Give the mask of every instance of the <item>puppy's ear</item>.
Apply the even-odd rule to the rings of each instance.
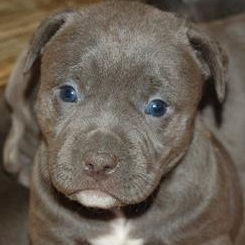
[[[226,89],[226,83],[228,79],[228,58],[225,53],[223,49],[214,41],[209,38],[205,33],[199,30],[195,27],[191,25],[188,30],[187,34],[190,44],[196,55],[196,56],[200,62],[203,73],[205,80],[211,79],[215,84],[215,89],[218,99],[220,103],[224,101]]]
[[[24,72],[28,72],[31,68],[35,61],[42,53],[45,46],[54,36],[62,27],[66,22],[70,15],[73,11],[71,10],[66,10],[62,12],[57,14],[52,15],[44,20],[42,22],[34,34],[30,43],[30,45],[25,62],[24,68]]]
[[[5,98],[11,110],[12,116],[12,125],[4,147],[4,164],[7,171],[17,176],[19,182],[28,187],[35,153],[40,142],[40,131],[36,120],[35,109],[36,100],[40,77],[40,70],[41,56],[45,46],[62,27],[65,23],[71,11],[67,11],[50,16],[42,22],[34,34],[29,46],[21,54],[10,77],[5,93]]]

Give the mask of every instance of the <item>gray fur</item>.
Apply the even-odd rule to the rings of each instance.
[[[6,95],[9,102],[14,109],[14,114],[23,115],[23,109],[33,120],[30,125],[28,117],[18,116],[16,120],[34,135],[35,144],[31,144],[30,156],[36,156],[32,171],[29,225],[31,244],[85,244],[110,233],[110,222],[122,216],[131,227],[129,237],[143,241],[136,244],[171,245],[203,244],[216,245],[231,245],[236,243],[242,221],[242,197],[239,181],[229,153],[233,156],[232,147],[228,148],[229,154],[206,127],[198,110],[204,87],[208,79],[213,79],[213,87],[220,102],[225,99],[225,83],[227,79],[227,57],[220,47],[198,28],[175,16],[140,3],[108,2],[78,10],[62,12],[50,17],[43,22],[35,33],[19,71],[19,81],[11,80]],[[88,154],[96,154],[100,152],[117,157],[117,167],[113,172],[104,176],[92,177],[86,173],[85,160]],[[113,197],[114,203],[105,210],[88,209],[76,201],[74,193],[91,189],[101,191]],[[169,106],[167,113],[161,118],[154,118],[144,113],[144,107],[152,98],[163,98]],[[63,103],[58,97],[59,87],[64,84],[72,84],[79,92],[79,99],[75,104]],[[21,107],[11,103],[11,97],[20,81],[24,82],[22,96],[24,102]],[[6,162],[8,170],[20,175],[21,162],[14,153],[15,158]],[[15,147],[5,146],[5,159],[10,159],[11,150],[18,152],[26,135],[14,142]],[[236,127],[242,138],[245,129]],[[222,142],[222,134],[215,129]],[[100,157],[94,157],[95,161],[102,161]],[[240,164],[244,163],[242,154]],[[224,117],[227,121],[234,118]],[[24,176],[29,179],[27,171]],[[238,163],[237,158],[232,159]],[[25,92],[32,85],[31,89]]]

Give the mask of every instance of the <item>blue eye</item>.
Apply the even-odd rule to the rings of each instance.
[[[145,113],[154,117],[160,117],[164,115],[166,113],[168,105],[163,101],[159,99],[154,99],[156,100],[153,100],[147,105],[145,109]]]
[[[61,100],[65,102],[73,103],[77,101],[77,95],[76,91],[72,86],[68,85],[63,85],[65,86],[60,87],[60,93],[59,95]]]

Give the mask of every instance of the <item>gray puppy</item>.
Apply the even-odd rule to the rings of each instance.
[[[215,91],[220,102],[224,101],[227,75],[227,58],[220,47],[194,26],[173,15],[139,3],[117,2],[108,2],[78,10],[62,12],[47,18],[37,30],[28,49],[21,57],[7,89],[7,100],[13,108],[13,127],[5,148],[5,163],[10,172],[18,173],[21,181],[28,185],[29,172],[32,172],[29,223],[30,238],[31,244],[46,244],[137,245],[235,245],[242,222],[242,198],[239,181],[229,155],[204,124],[198,111],[203,89],[209,79],[213,79]],[[35,152],[35,161],[33,170],[20,167],[30,162]],[[14,99],[18,97],[22,97],[18,104]],[[22,131],[18,130],[21,125]]]

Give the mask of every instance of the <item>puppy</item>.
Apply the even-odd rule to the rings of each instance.
[[[20,125],[31,133],[33,141],[21,144],[27,137],[24,130],[18,140],[13,140],[14,134],[10,134],[5,149],[5,162],[8,169],[20,175],[23,162],[28,163],[21,156],[25,147],[24,155],[29,157],[29,167],[34,154],[35,156],[32,172],[29,222],[30,244],[150,245],[188,245],[231,245],[236,243],[242,221],[243,211],[241,190],[237,175],[230,156],[204,124],[198,112],[204,86],[212,79],[219,103],[224,100],[227,75],[227,58],[220,47],[194,26],[173,15],[139,3],[107,2],[82,9],[62,12],[47,18],[36,31],[29,47],[22,55],[6,92],[6,97],[13,109],[13,130]],[[15,91],[24,98],[17,106],[12,95]],[[24,179],[28,179],[28,170],[24,175]],[[21,84],[22,88],[18,90],[16,84]]]

